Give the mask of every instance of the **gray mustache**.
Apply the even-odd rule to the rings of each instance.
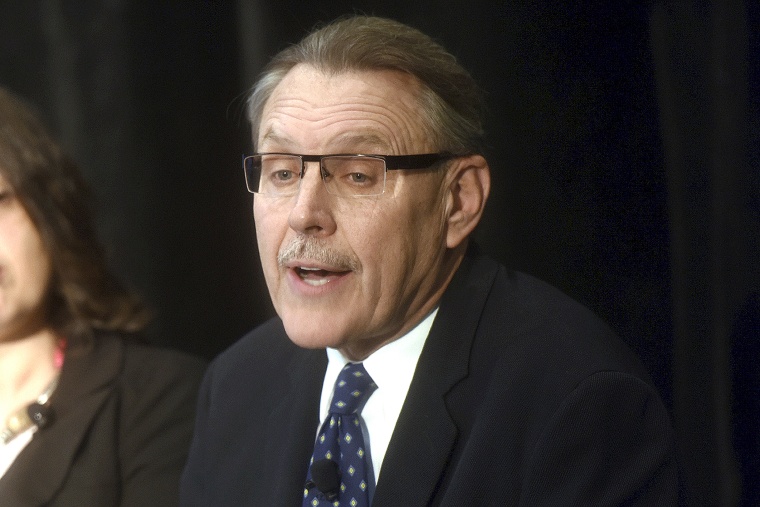
[[[324,264],[340,271],[357,271],[359,268],[359,262],[353,257],[343,254],[321,244],[316,238],[300,236],[290,242],[290,243],[278,253],[277,262],[282,267],[294,260],[310,260],[320,264]]]

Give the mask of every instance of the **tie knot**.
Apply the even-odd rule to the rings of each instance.
[[[341,371],[336,381],[334,388],[334,392],[330,412],[341,414],[352,414],[358,411],[377,387],[361,363],[348,363]]]

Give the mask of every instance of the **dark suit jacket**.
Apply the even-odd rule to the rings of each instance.
[[[191,437],[197,392],[205,367],[201,361],[186,355],[130,343],[114,337],[100,336],[95,341],[95,346],[81,354],[67,353],[58,387],[49,401],[55,416],[53,423],[39,430],[0,481],[0,506],[5,507],[57,506],[62,507],[166,507],[178,504],[178,483]]]
[[[526,275],[510,272],[486,257],[468,255],[446,292],[423,350],[384,461],[372,506],[525,506],[676,505],[677,492],[676,468],[669,415],[639,362],[599,319],[557,290]],[[326,367],[325,350],[303,350],[290,343],[278,318],[254,330],[213,362],[202,385],[194,438],[181,486],[181,506],[300,507],[302,493],[318,421],[320,392]]]

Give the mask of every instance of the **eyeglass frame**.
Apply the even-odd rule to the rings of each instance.
[[[261,152],[250,155],[243,155],[243,167],[247,190],[252,194],[276,197],[288,197],[296,194],[305,174],[305,162],[319,162],[321,180],[326,185],[324,168],[321,161],[325,158],[334,157],[346,157],[369,158],[382,160],[384,164],[384,175],[390,170],[417,170],[428,169],[441,162],[462,156],[449,152],[442,152],[418,154],[400,155],[341,153],[318,155],[313,155],[279,152]],[[301,161],[301,168],[299,174],[299,182],[296,191],[292,194],[264,194],[252,191],[249,182],[248,160],[268,155],[274,155],[298,157]],[[369,197],[383,195],[385,191],[385,179],[383,180],[383,192],[375,194],[356,194],[348,197]]]

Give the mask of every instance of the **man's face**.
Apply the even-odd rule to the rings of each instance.
[[[448,183],[445,169],[388,171],[384,195],[368,197],[340,197],[327,193],[316,163],[308,163],[298,194],[288,197],[254,195],[254,213],[259,251],[270,296],[292,342],[307,348],[336,347],[351,359],[363,359],[373,351],[407,332],[434,307],[445,285],[443,264],[446,247],[446,202],[444,188]],[[328,75],[303,64],[292,69],[276,89],[263,110],[257,151],[308,154],[356,153],[398,155],[432,152],[434,148],[427,139],[416,99],[418,84],[412,77],[393,71],[369,71]]]

